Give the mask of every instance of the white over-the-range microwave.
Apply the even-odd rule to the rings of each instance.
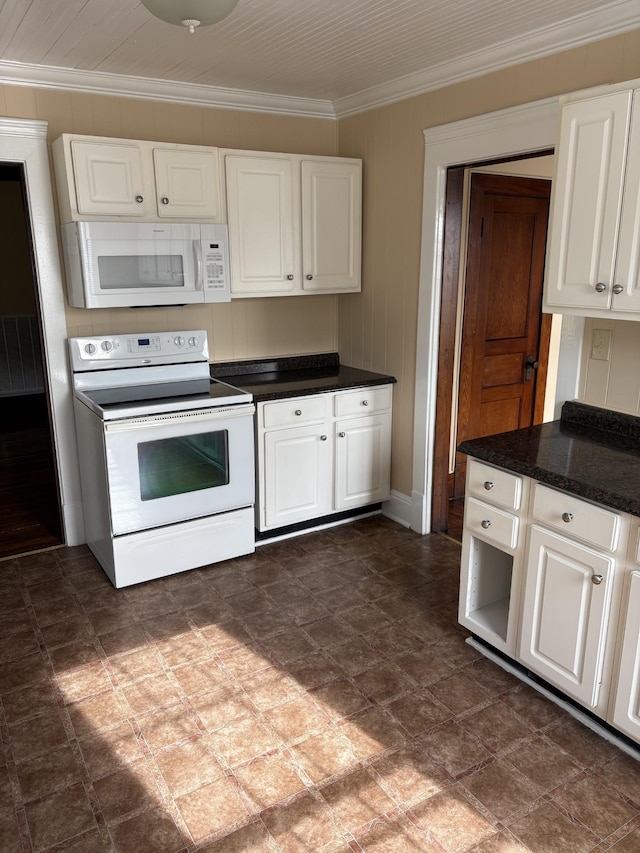
[[[230,301],[228,234],[226,225],[213,224],[113,222],[73,222],[63,225],[63,244],[70,304],[76,307],[91,308],[136,307]]]

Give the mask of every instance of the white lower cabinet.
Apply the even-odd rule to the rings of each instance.
[[[521,517],[526,508],[522,498],[522,478],[518,476],[470,459],[467,466],[467,481],[464,517],[459,608],[459,621],[475,634],[509,656],[515,656],[522,567],[523,541],[521,531]]]
[[[630,572],[624,630],[618,668],[618,678],[612,714],[612,724],[640,744],[640,570]]]
[[[460,583],[459,622],[489,644],[634,741],[640,744],[640,520],[471,458],[468,465]]]
[[[275,529],[386,500],[390,492],[390,460],[392,385],[350,391],[326,393],[257,404],[258,496],[256,510],[257,528],[262,531]]]
[[[331,504],[333,440],[323,426],[312,425],[304,427],[271,430],[264,434],[264,480],[265,484],[264,523],[267,528],[278,527],[294,524],[312,517],[324,516],[331,511]]]
[[[534,524],[530,533],[523,603],[520,654],[521,662],[570,696],[593,710],[599,704],[615,559]]]

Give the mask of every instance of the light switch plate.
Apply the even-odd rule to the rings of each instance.
[[[596,360],[609,361],[611,354],[612,331],[605,329],[593,329],[591,347],[590,358]]]

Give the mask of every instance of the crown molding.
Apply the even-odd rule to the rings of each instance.
[[[46,139],[47,133],[47,122],[40,120],[21,119],[2,116],[0,119],[0,136],[5,137],[23,137],[37,139]]]
[[[588,44],[598,40],[627,32],[640,26],[638,0],[623,0],[616,5],[578,16],[562,25],[544,28],[523,38],[509,40],[490,49],[474,52],[463,57],[389,82],[333,101],[336,118],[342,118],[432,91],[508,67]]]
[[[304,117],[336,119],[331,101],[194,84],[92,71],[86,71],[0,60],[0,84],[30,86],[48,89],[117,96],[178,103],[206,107],[261,112]]]

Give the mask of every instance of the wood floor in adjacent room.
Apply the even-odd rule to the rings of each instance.
[[[448,537],[416,535],[382,516],[264,546],[252,555],[115,591],[85,546],[58,549],[5,561],[0,578],[0,735],[5,757],[0,760],[0,850],[5,853],[397,853],[632,853],[640,851],[640,764],[471,648],[456,620],[460,547]]]
[[[31,395],[27,397],[0,397],[0,558],[54,546],[61,545],[61,531],[54,464],[45,395]]]

